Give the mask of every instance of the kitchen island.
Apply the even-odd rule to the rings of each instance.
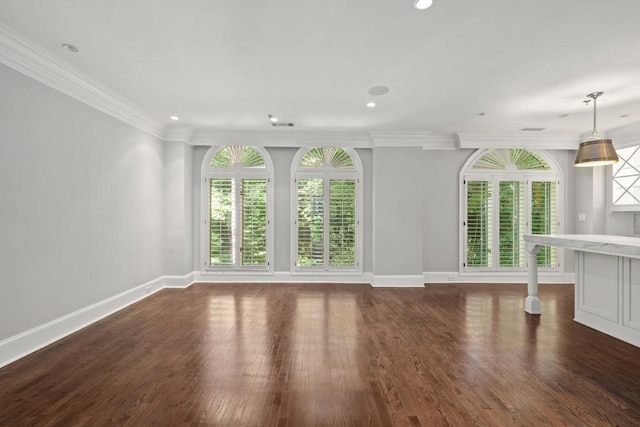
[[[576,251],[575,262],[575,309],[574,320],[580,323],[634,345],[640,347],[640,238],[624,236],[604,235],[573,235],[525,235],[528,258],[528,295],[525,301],[525,312],[532,314],[541,314],[541,304],[538,298],[538,277],[536,255],[542,246],[553,246]]]

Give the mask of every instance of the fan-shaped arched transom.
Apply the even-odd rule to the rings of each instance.
[[[222,147],[211,159],[209,166],[212,168],[228,168],[237,167],[265,168],[265,161],[263,156],[256,148],[249,146],[242,146],[235,145]]]
[[[549,170],[550,168],[549,164],[537,154],[525,149],[495,149],[485,153],[472,165],[471,169],[476,170]]]
[[[350,154],[340,147],[317,147],[309,150],[303,155],[298,164],[298,169],[328,169],[351,170],[356,170],[353,159]]]

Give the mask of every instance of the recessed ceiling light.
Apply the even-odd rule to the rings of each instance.
[[[566,113],[564,114],[557,115],[559,116],[557,117],[563,118],[567,117],[570,115]]]
[[[427,9],[428,8],[433,4],[433,0],[415,0],[414,5],[415,8],[421,10]]]
[[[274,116],[270,115],[268,115],[269,121],[273,123],[277,123],[278,122],[278,118]]]
[[[179,120],[179,117],[174,115],[175,116],[170,116],[170,119],[175,121]]]
[[[476,114],[479,116],[484,116],[485,114],[485,112],[480,112]]]
[[[63,48],[68,51],[74,53],[79,53],[80,51],[78,48],[73,45],[64,43],[66,44],[61,44],[62,48]]]
[[[369,89],[368,93],[375,96],[385,95],[389,92],[389,88],[385,86],[374,86]]]
[[[370,108],[374,108],[376,106],[375,102],[369,102],[365,105]]]
[[[630,114],[624,114],[619,116],[621,117],[619,118],[624,118],[629,117]]]

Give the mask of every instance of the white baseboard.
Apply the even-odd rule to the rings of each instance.
[[[184,289],[190,286],[196,282],[196,277],[197,273],[195,271],[183,276],[169,275],[163,276],[163,280],[164,288],[177,289]]]
[[[424,287],[424,275],[372,275],[371,286],[374,287]]]
[[[24,332],[0,341],[0,368],[44,347],[134,303],[141,300],[158,291],[164,287],[164,278],[161,277],[98,302]]]
[[[424,272],[424,281],[426,284],[433,283],[519,283],[527,284],[527,272],[507,273],[495,273],[491,272],[485,273],[461,273],[457,272]],[[552,283],[559,284],[575,284],[575,277],[574,273],[538,272],[538,281],[542,284],[548,284]]]
[[[370,273],[354,274],[319,274],[307,273],[293,274],[289,272],[257,273],[228,273],[206,272],[199,272],[195,274],[194,282],[199,283],[257,283],[302,283],[348,283],[371,284],[371,277]]]
[[[299,284],[312,283],[346,283],[369,284],[373,287],[424,287],[424,279],[423,275],[374,275],[368,272],[360,274],[342,273],[323,274],[305,273],[280,272],[264,273],[252,273],[248,274],[236,273],[200,272],[195,274],[195,283],[209,283],[213,284],[220,283],[293,283]]]

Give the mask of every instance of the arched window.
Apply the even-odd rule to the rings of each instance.
[[[362,168],[359,158],[354,150],[335,147],[301,148],[294,159],[292,169],[293,211],[294,225],[292,235],[292,271],[306,272],[358,272],[362,271],[361,228],[362,206],[361,178]]]
[[[271,270],[272,225],[271,214],[272,175],[273,171],[270,159],[266,151],[258,147],[242,146],[225,146],[223,147],[211,147],[204,157],[202,168],[205,235],[203,241],[204,267],[210,270]]]
[[[555,234],[561,232],[559,208],[560,192],[560,170],[553,159],[545,153],[521,149],[495,149],[491,150],[479,150],[466,164],[461,173],[461,218],[462,222],[461,267],[463,271],[514,271],[527,269],[527,256],[523,234]],[[558,271],[560,266],[557,248],[545,247],[537,255],[538,267],[552,271]]]

